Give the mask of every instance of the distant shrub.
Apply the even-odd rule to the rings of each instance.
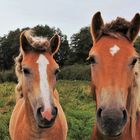
[[[12,81],[16,82],[17,80],[14,69],[11,70],[1,71],[0,72],[0,83],[7,82],[11,82]]]
[[[89,81],[90,79],[90,67],[91,66],[87,65],[73,64],[75,65],[66,66],[62,68],[60,73],[58,75],[58,79],[67,80],[84,80]]]

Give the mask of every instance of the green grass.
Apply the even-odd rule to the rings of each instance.
[[[0,140],[10,140],[8,131],[9,121],[11,114],[13,108],[15,103],[15,97],[14,92],[15,84],[13,83],[3,83],[5,84],[0,84]]]
[[[67,140],[89,140],[92,132],[93,125],[95,122],[95,105],[90,94],[90,91],[89,82],[83,81],[65,81],[67,80],[61,81],[61,80],[57,82],[57,89],[59,93],[60,99],[61,104],[65,112],[68,123],[69,130],[68,132],[68,136]],[[0,140],[10,140],[8,130],[9,121],[11,114],[12,111],[15,104],[15,94],[14,92],[15,88],[15,84],[13,83],[3,83],[5,84],[0,84]]]

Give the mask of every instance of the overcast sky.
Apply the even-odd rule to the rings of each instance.
[[[110,21],[118,16],[120,16],[126,18],[127,20],[131,20],[133,16],[134,16],[136,12],[140,12],[140,0],[0,0],[0,36],[7,34],[10,30],[14,30],[18,28],[29,27],[33,27],[39,24],[42,25],[48,24],[51,27],[59,27],[65,35],[66,34],[70,39],[70,36],[74,33],[78,32],[80,29],[82,27],[90,25],[91,19],[93,14],[98,11],[101,11],[103,17],[106,22]]]

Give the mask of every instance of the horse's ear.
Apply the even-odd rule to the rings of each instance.
[[[60,46],[61,41],[60,36],[56,33],[50,40],[50,47],[52,55],[54,55],[58,50]]]
[[[140,15],[138,12],[134,17],[131,22],[131,24],[128,30],[127,35],[127,36],[130,40],[130,41],[134,42],[140,30]]]
[[[26,30],[28,31],[23,31],[20,36],[20,47],[21,51],[26,52],[30,52],[28,51],[32,50],[32,46],[30,45],[32,41],[32,39],[30,35],[29,36],[30,32],[31,31]]]
[[[96,41],[100,35],[101,33],[102,28],[104,27],[104,23],[102,17],[101,18],[101,14],[102,13],[98,12],[93,16],[91,24],[91,28],[90,29],[93,40],[96,42]]]

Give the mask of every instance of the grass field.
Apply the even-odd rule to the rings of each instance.
[[[93,124],[95,121],[95,105],[90,94],[90,91],[89,82],[83,81],[69,81],[63,80],[65,81],[58,81],[57,84],[57,88],[59,92],[60,99],[61,105],[62,105],[67,118],[69,130],[68,132],[68,136],[67,140],[89,140],[92,132]],[[0,84],[0,140],[10,140],[8,130],[9,121],[11,113],[15,104],[15,93],[14,95],[15,84],[13,83],[2,83],[4,84]]]

